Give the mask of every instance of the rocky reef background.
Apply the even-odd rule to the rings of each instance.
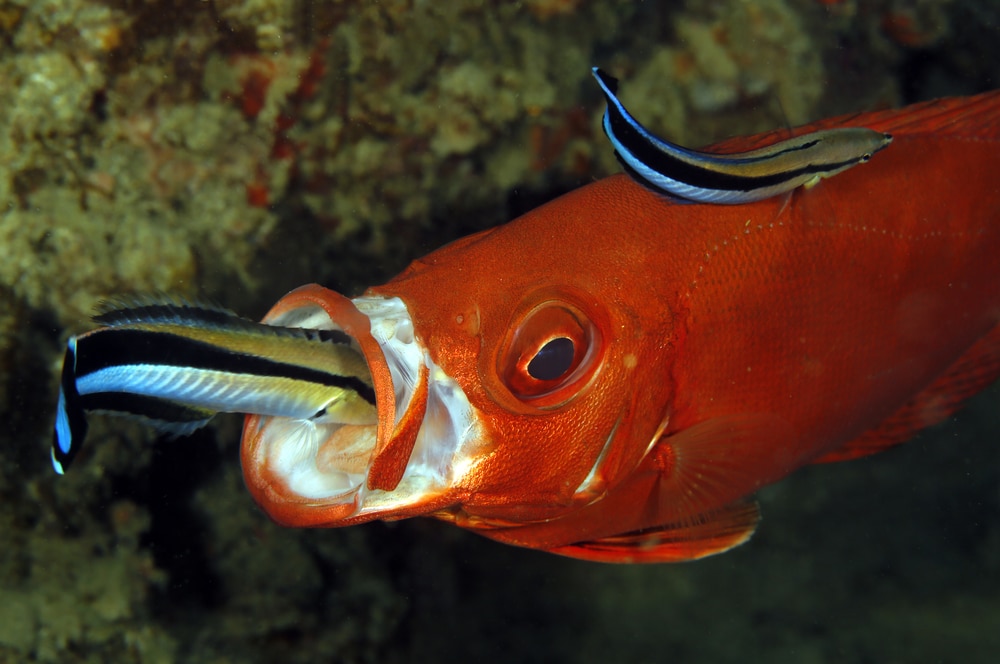
[[[813,0],[428,2],[325,0],[0,0],[0,443],[0,662],[267,662],[542,661],[993,662],[1000,649],[1000,392],[993,388],[950,422],[895,451],[854,463],[805,469],[761,494],[765,521],[750,545],[696,564],[654,567],[602,567],[497,545],[445,525],[419,520],[327,531],[287,531],[268,522],[243,489],[237,454],[240,421],[232,417],[188,439],[158,442],[142,427],[120,421],[95,423],[87,449],[67,477],[56,478],[47,461],[58,365],[66,336],[89,328],[88,315],[102,295],[162,291],[217,301],[256,318],[282,293],[310,280],[353,294],[449,240],[505,221],[537,204],[618,168],[598,125],[603,103],[589,70],[596,63],[622,79],[622,94],[635,115],[664,135],[690,146],[822,117],[995,88],[1000,72],[1000,7],[975,0]]]

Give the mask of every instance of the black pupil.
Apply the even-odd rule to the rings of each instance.
[[[574,357],[574,346],[572,340],[564,337],[549,340],[536,354],[528,364],[527,369],[530,376],[537,380],[554,380],[564,375],[571,367]]]

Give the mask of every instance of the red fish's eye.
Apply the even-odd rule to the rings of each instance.
[[[586,382],[585,378],[591,374],[595,364],[597,329],[580,310],[564,301],[547,301],[529,311],[511,331],[498,359],[498,373],[507,389],[518,399],[540,408],[558,406],[573,396]]]
[[[572,340],[565,337],[559,337],[549,341],[543,346],[538,351],[528,364],[527,369],[529,375],[537,380],[554,380],[563,376],[571,368],[574,358],[574,345]]]

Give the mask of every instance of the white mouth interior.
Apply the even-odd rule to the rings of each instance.
[[[377,427],[376,421],[362,425],[346,423],[328,419],[302,419],[271,417],[262,420],[260,425],[263,430],[260,453],[272,472],[282,478],[288,490],[304,498],[322,500],[351,496],[363,485],[375,446]],[[320,306],[293,309],[269,321],[270,325],[310,329],[341,330]]]
[[[472,462],[468,453],[477,439],[473,410],[461,388],[432,362],[414,333],[413,324],[404,303],[398,298],[361,297],[354,300],[355,307],[370,319],[372,335],[381,347],[391,375],[396,406],[395,415],[397,424],[411,403],[422,366],[427,366],[429,376],[427,409],[402,480],[392,492],[366,489],[366,481],[376,444],[377,425],[273,417],[263,419],[259,458],[284,484],[288,491],[304,499],[325,504],[354,502],[359,513],[393,508],[417,502],[450,486],[456,475],[467,472]],[[269,324],[316,329],[339,329],[321,307],[302,307],[270,320]]]

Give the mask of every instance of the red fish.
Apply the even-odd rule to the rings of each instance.
[[[242,446],[243,471],[253,496],[275,520],[291,526],[335,526],[424,515],[442,519],[499,541],[590,560],[617,562],[681,561],[719,553],[748,540],[760,519],[752,494],[806,464],[864,456],[904,441],[921,428],[940,421],[1000,374],[1000,92],[821,122],[805,130],[857,125],[892,134],[894,143],[867,164],[780,197],[735,207],[679,203],[647,190],[622,174],[580,188],[502,227],[464,238],[413,263],[400,276],[353,301],[316,285],[305,286],[284,297],[264,319],[277,324],[340,328],[356,340],[367,359],[376,392],[379,425],[311,425],[280,418],[247,417]],[[774,140],[773,135],[731,141],[720,150],[749,150]]]

